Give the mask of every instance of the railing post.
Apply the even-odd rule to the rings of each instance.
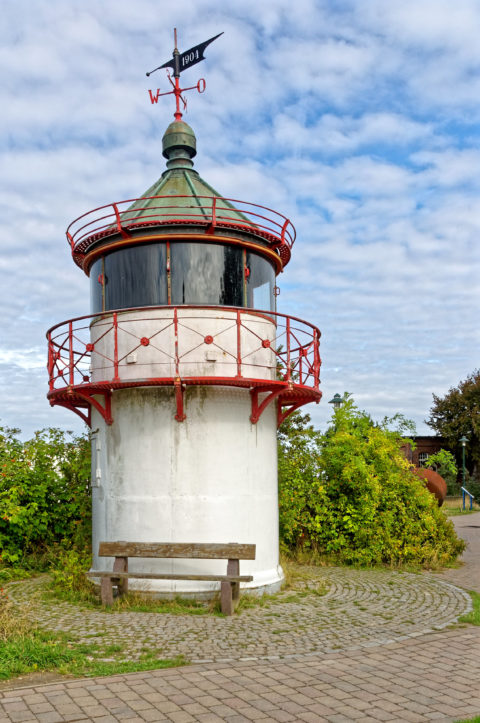
[[[113,203],[112,206],[113,207],[116,219],[116,223],[118,232],[121,234],[123,238],[129,238],[130,234],[126,231],[124,227],[122,226],[121,219],[116,203]]]
[[[281,240],[282,244],[286,244],[285,237],[286,230],[290,222],[289,219],[285,219],[285,221],[282,228],[281,235]]]
[[[69,330],[68,334],[69,338],[69,385],[72,386],[74,385],[74,365],[73,342],[73,324],[70,320],[69,325]]]
[[[174,311],[174,325],[175,347],[175,374],[178,379],[180,376],[179,364],[178,343],[178,316],[177,309],[175,306]]]
[[[237,331],[237,377],[242,377],[241,368],[241,361],[242,363],[241,354],[241,312],[237,308],[237,317],[236,321]]]
[[[285,377],[286,381],[290,381],[291,375],[291,352],[290,345],[291,341],[290,336],[290,317],[286,316],[286,332],[287,354],[287,372]]]
[[[211,223],[212,229],[215,228],[216,224],[216,202],[217,198],[215,195],[212,200],[212,212]]]
[[[317,389],[319,388],[320,368],[319,342],[317,329],[314,329],[313,335],[314,347],[314,388]]]
[[[48,363],[49,385],[49,391],[52,391],[54,389],[53,374],[53,365],[54,367],[53,358],[53,354],[51,334],[49,331],[48,336]]]
[[[119,381],[119,374],[118,351],[118,319],[117,314],[115,311],[113,314],[114,345],[114,381]]]
[[[117,230],[121,233],[123,229],[122,228],[120,216],[116,203],[111,204],[113,207],[116,219],[117,226]]]

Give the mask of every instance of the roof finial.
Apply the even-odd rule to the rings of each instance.
[[[174,115],[176,121],[180,121],[183,115],[180,109],[180,100],[183,104],[183,110],[186,110],[187,103],[182,95],[185,91],[197,88],[199,93],[204,93],[206,86],[206,81],[202,78],[198,81],[196,85],[186,88],[181,88],[179,83],[180,73],[187,68],[205,59],[203,53],[208,45],[224,33],[223,32],[204,42],[180,54],[177,45],[177,31],[175,27],[174,32],[174,47],[172,59],[151,71],[146,73],[148,77],[154,72],[162,68],[166,68],[168,79],[174,89],[170,91],[161,93],[158,87],[155,93],[150,90],[148,91],[150,98],[152,104],[156,104],[159,97],[172,94],[175,95],[176,105],[176,109]],[[173,68],[173,72],[174,82],[168,69]]]

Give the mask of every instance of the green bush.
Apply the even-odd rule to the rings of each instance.
[[[456,537],[453,526],[438,507],[435,499],[411,470],[411,466],[400,451],[401,440],[398,433],[387,430],[387,424],[376,425],[347,398],[342,407],[335,412],[331,427],[323,434],[314,431],[305,416],[292,420],[279,438],[279,486],[280,528],[282,540],[289,548],[310,547],[344,564],[412,564],[429,565],[448,562],[460,553],[465,544]]]
[[[90,456],[89,441],[87,437],[77,437],[56,429],[43,430],[36,433],[34,438],[24,443],[18,439],[18,431],[0,427],[0,561],[12,565],[24,560],[26,556],[40,552],[55,544],[83,548],[89,545],[91,530],[90,469]]]

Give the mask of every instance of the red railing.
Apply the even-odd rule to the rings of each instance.
[[[296,232],[292,223],[282,214],[263,206],[239,200],[220,197],[175,195],[177,196],[154,196],[127,200],[99,207],[82,215],[70,224],[65,233],[74,256],[85,254],[92,244],[102,238],[119,233],[128,237],[132,231],[146,226],[187,224],[204,226],[206,232],[212,233],[217,229],[232,227],[258,235],[275,247],[288,249],[287,257],[295,240]],[[149,201],[147,208],[129,208],[133,203]]]
[[[181,382],[188,384],[225,384],[245,386],[286,382],[290,390],[304,388],[319,391],[320,378],[319,329],[307,322],[278,313],[228,307],[145,307],[85,316],[57,324],[48,331],[49,398],[67,390],[137,385],[141,382],[163,385]],[[203,351],[219,355],[211,369],[201,369],[206,357],[199,356]]]

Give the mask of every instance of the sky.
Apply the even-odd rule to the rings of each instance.
[[[359,406],[377,419],[401,413],[416,422],[418,434],[434,433],[425,424],[434,393],[441,396],[479,366],[480,190],[480,3],[476,0],[241,0],[178,0],[170,3],[146,0],[3,0],[0,49],[1,87],[0,140],[1,165],[0,330],[0,425],[21,428],[24,438],[49,425],[80,432],[85,426],[71,411],[48,405],[45,331],[54,324],[89,312],[89,280],[71,259],[64,229],[79,215],[101,205],[141,195],[165,170],[160,141],[174,111],[171,96],[151,105],[147,89],[170,89],[163,70],[147,78],[145,73],[171,58],[175,26],[181,52],[223,31],[223,35],[205,50],[205,61],[182,74],[182,83],[190,85],[205,77],[206,93],[189,92],[186,120],[197,134],[196,171],[223,195],[269,206],[290,218],[298,231],[291,262],[279,279],[278,310],[312,322],[322,330],[322,403],[307,407],[317,427],[325,428],[332,411],[328,401],[337,393],[350,392]]]

